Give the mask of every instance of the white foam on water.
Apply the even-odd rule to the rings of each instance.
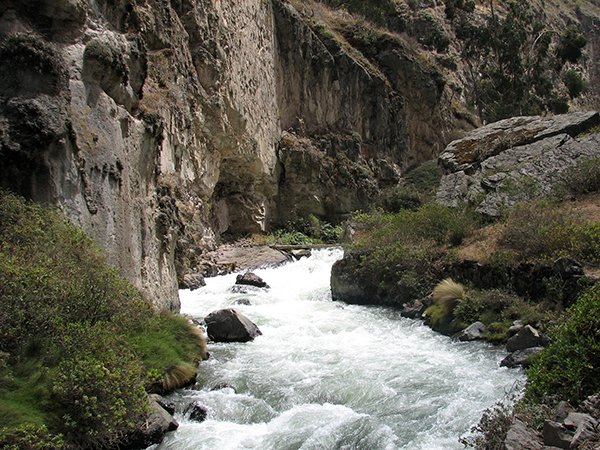
[[[209,344],[210,359],[200,364],[198,382],[194,388],[179,391],[171,396],[178,406],[176,417],[181,425],[155,449],[234,450],[243,449],[278,450],[307,449],[422,450],[463,449],[458,440],[477,423],[483,411],[503,399],[524,380],[520,370],[500,368],[498,363],[504,356],[503,350],[481,343],[459,343],[438,334],[419,322],[403,318],[393,309],[352,305],[332,301],[329,286],[331,265],[343,256],[340,249],[315,250],[312,257],[279,267],[253,271],[270,285],[269,290],[252,290],[246,294],[232,293],[236,274],[207,279],[207,287],[192,291],[181,291],[182,313],[201,319],[214,310],[234,306],[259,326],[263,335],[248,343]],[[200,424],[185,418],[183,409],[194,401],[208,408],[208,419]],[[241,299],[250,301],[250,305],[237,304]]]

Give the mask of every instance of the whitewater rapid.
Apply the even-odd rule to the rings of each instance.
[[[518,392],[524,379],[521,370],[498,367],[505,351],[483,343],[460,343],[436,333],[418,321],[403,318],[393,309],[352,305],[332,301],[329,284],[331,265],[343,256],[340,249],[313,250],[313,256],[280,267],[253,271],[270,285],[270,289],[253,291],[246,294],[232,293],[236,274],[206,279],[207,286],[196,291],[181,291],[182,313],[201,319],[214,310],[234,306],[258,325],[263,334],[249,343],[209,344],[210,359],[200,364],[198,382],[195,387],[178,391],[168,398],[177,404],[178,430],[169,434],[156,450],[222,450],[365,449],[447,450],[465,448],[458,442],[478,421],[484,410]],[[190,421],[183,411],[194,401],[208,409],[208,419],[201,423]]]

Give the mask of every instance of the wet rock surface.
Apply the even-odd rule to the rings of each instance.
[[[206,316],[204,320],[207,328],[207,333],[210,339],[216,342],[248,342],[263,334],[255,323],[234,308],[227,308],[221,310],[215,311]]]

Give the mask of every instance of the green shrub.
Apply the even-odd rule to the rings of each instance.
[[[566,171],[564,184],[574,195],[582,194],[586,194],[600,191],[600,158],[591,158],[582,160],[575,166]]]
[[[600,389],[600,286],[595,286],[586,294],[579,299],[559,320],[555,328],[550,331],[550,336],[553,340],[551,346],[544,350],[527,370],[528,380],[526,388],[526,398],[534,403],[543,401],[548,397],[568,401],[576,405],[590,395],[597,393]]]
[[[281,229],[267,235],[266,240],[270,245],[304,245],[328,243],[339,243],[343,232],[343,227],[339,225],[335,226],[325,221],[321,220],[311,213],[308,217],[299,219],[294,222],[289,222]]]
[[[570,25],[560,37],[559,43],[556,48],[556,54],[563,64],[568,61],[572,63],[576,63],[581,59],[583,49],[587,44],[587,38],[581,34],[575,26]]]
[[[59,430],[72,447],[95,448],[108,447],[120,441],[126,433],[131,431],[148,411],[147,398],[143,388],[142,363],[132,350],[130,345],[116,330],[112,330],[102,323],[92,327],[77,325],[69,326],[60,344],[66,350],[58,365],[52,384],[52,400],[55,405],[53,429]]]
[[[416,211],[401,210],[393,214],[377,211],[371,214],[358,214],[354,220],[360,223],[360,227],[369,231],[357,243],[358,247],[365,249],[373,247],[384,247],[396,242],[415,243],[422,241],[432,241],[438,245],[459,245],[463,239],[472,233],[477,223],[477,217],[470,211],[466,209],[453,209],[434,203],[424,205]]]
[[[64,449],[64,442],[61,435],[52,435],[45,425],[40,425],[27,424],[14,428],[4,434],[0,434],[0,448],[7,450],[59,450]]]
[[[378,204],[384,211],[392,213],[397,213],[404,209],[415,210],[422,206],[423,202],[419,193],[410,187],[394,187],[385,191],[379,201]]]
[[[205,357],[205,344],[197,328],[181,317],[153,311],[149,302],[126,279],[122,278],[83,232],[72,225],[58,209],[35,204],[0,190],[0,297],[2,301],[0,312],[0,442],[7,448],[41,449],[102,448],[112,445],[142,419],[148,407],[144,386],[150,386],[154,380],[174,386],[173,378],[194,377],[198,360]],[[147,339],[162,339],[153,347],[140,337],[147,330]]]
[[[585,83],[581,75],[574,70],[569,69],[562,75],[562,80],[566,87],[569,93],[570,98],[576,98],[580,96],[583,91],[585,87]]]
[[[500,244],[512,249],[524,259],[534,259],[550,261],[562,256],[570,256],[585,262],[595,263],[600,255],[600,226],[596,223],[589,223],[552,203],[545,201],[536,200],[531,202],[520,204],[512,208],[508,215],[505,228],[500,240]]]
[[[439,186],[440,181],[443,174],[442,170],[436,160],[432,160],[424,162],[412,167],[403,175],[405,184],[412,187],[419,193],[429,195],[435,194]]]
[[[386,213],[380,210],[369,214],[359,214],[354,218],[356,228],[360,230],[353,245],[353,249],[364,253],[364,263],[360,269],[366,278],[377,280],[376,285],[383,281],[385,295],[400,298],[428,295],[444,269],[452,263],[454,256],[445,249],[449,245],[456,245],[473,230],[475,221],[473,215],[466,211],[450,209],[436,204],[427,204],[415,211],[403,209],[396,213]]]
[[[56,95],[63,89],[67,87],[68,73],[65,64],[56,48],[35,34],[17,33],[7,37],[0,47],[0,60],[2,64],[0,68],[0,82],[3,88],[14,88],[41,89],[45,94]],[[38,86],[30,81],[28,85],[24,84],[24,79],[20,75],[24,69],[29,70],[35,73],[49,76],[42,85]]]
[[[309,245],[313,243],[312,239],[306,235],[298,231],[291,231],[279,230],[267,236],[267,242],[271,245]]]

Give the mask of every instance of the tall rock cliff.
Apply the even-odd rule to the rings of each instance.
[[[196,256],[216,245],[223,234],[247,234],[266,230],[311,214],[333,222],[372,203],[382,188],[396,185],[408,165],[437,156],[459,129],[474,127],[456,107],[455,90],[442,68],[398,35],[373,28],[341,11],[324,11],[322,3],[272,0],[6,0],[0,3],[0,185],[38,201],[54,203],[97,240],[120,270],[162,308],[178,310],[177,277],[194,265]],[[334,30],[314,12],[333,15],[341,25]]]

